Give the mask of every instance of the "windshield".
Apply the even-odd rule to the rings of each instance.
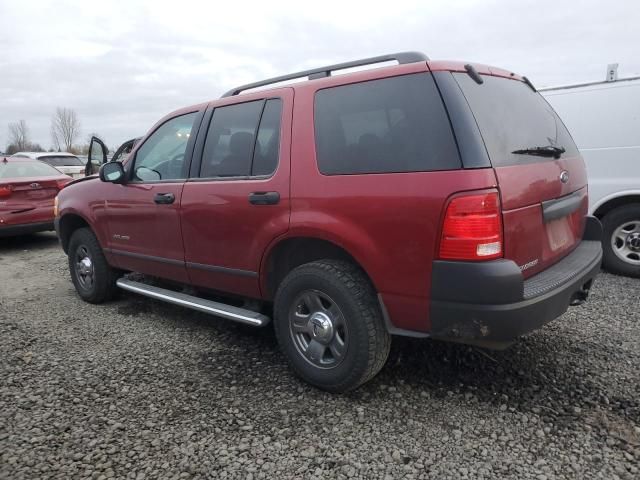
[[[544,98],[523,82],[499,77],[482,75],[483,83],[478,85],[467,73],[455,73],[454,77],[460,86],[473,112],[489,154],[493,167],[499,166],[548,161],[560,152],[564,156],[574,156],[578,154],[577,148],[565,126]]]
[[[80,159],[75,156],[42,156],[37,159],[55,167],[70,166],[82,166],[84,165]]]
[[[12,178],[35,177],[56,177],[62,175],[59,171],[48,165],[39,161],[21,161],[5,162],[0,161],[0,179]]]

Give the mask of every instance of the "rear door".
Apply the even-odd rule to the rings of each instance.
[[[182,231],[185,247],[185,258],[190,280],[195,285],[251,297],[260,297],[258,273],[263,254],[272,240],[288,231],[290,213],[289,192],[291,122],[293,103],[293,89],[286,88],[269,92],[267,98],[248,94],[224,100],[224,104],[211,109],[205,117],[197,140],[191,177],[185,185],[181,201]]]
[[[546,268],[571,251],[581,240],[588,206],[586,168],[576,146],[565,126],[543,97],[523,81],[496,76],[482,75],[483,83],[479,84],[465,73],[453,73],[472,110],[481,133],[497,178],[503,210],[505,257],[513,260],[520,266],[524,276],[528,277]]]

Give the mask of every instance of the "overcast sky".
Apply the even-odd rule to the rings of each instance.
[[[561,0],[395,1],[384,2],[364,1],[209,1],[203,2],[151,0],[105,1],[0,1],[0,151],[8,144],[8,123],[24,119],[30,128],[31,140],[50,147],[50,119],[57,105],[77,110],[81,122],[83,142],[91,131],[100,133],[112,149],[127,139],[144,134],[160,117],[177,108],[215,98],[232,86],[304,68],[403,50],[421,50],[434,59],[467,60],[499,66],[528,76],[537,87],[605,79],[606,65],[618,61],[620,76],[640,75],[640,2],[627,0],[565,2]]]

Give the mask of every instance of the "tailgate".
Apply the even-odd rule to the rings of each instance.
[[[478,83],[465,73],[453,73],[474,115],[495,172],[502,202],[505,258],[515,261],[527,278],[547,268],[572,251],[580,242],[588,209],[586,169],[577,148],[565,126],[543,97],[529,85],[521,80],[482,74],[482,83]]]
[[[495,168],[502,200],[505,247],[505,258],[514,260],[521,269],[525,278],[532,276],[551,265],[571,251],[580,241],[582,237],[588,208],[588,201],[585,170],[580,157],[549,162],[535,163],[523,166],[508,166]],[[568,172],[569,182],[563,183],[560,179],[561,172]]]

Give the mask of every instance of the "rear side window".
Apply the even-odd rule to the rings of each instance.
[[[324,89],[317,92],[315,99],[315,126],[318,168],[321,172],[328,175],[340,174],[383,173],[461,169],[461,163],[449,120],[431,74],[408,75]]]
[[[483,84],[477,84],[467,73],[453,73],[454,77],[460,86],[472,110],[489,154],[492,165],[495,167],[553,160],[553,157],[543,157],[524,154],[514,154],[513,151],[538,147],[561,147],[566,150],[563,156],[578,155],[578,150],[567,129],[552,108],[540,94],[534,91],[523,82],[499,77],[483,76]]]
[[[282,103],[280,99],[271,99],[266,101],[262,100],[216,108],[213,113],[204,148],[200,178],[222,177],[240,177],[268,175],[275,171],[278,161],[280,126]]]

